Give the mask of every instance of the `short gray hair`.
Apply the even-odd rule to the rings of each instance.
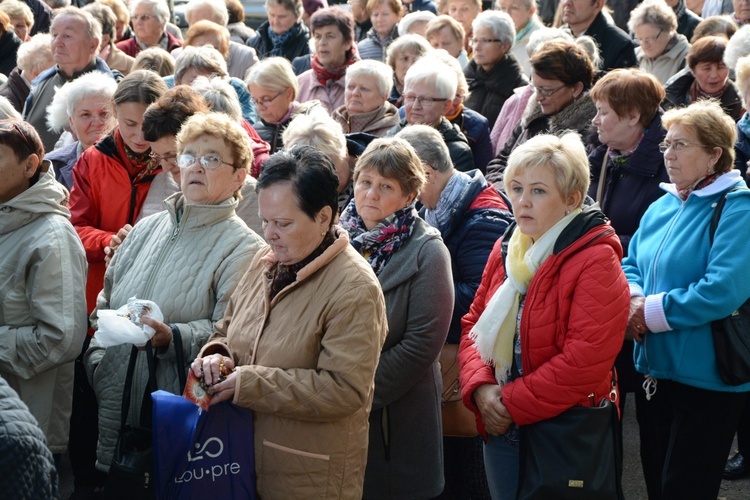
[[[429,82],[433,83],[439,98],[451,100],[455,98],[457,87],[457,80],[454,71],[448,66],[436,57],[427,56],[420,59],[413,64],[406,73],[404,85],[404,92],[405,94],[410,86],[418,83]]]
[[[291,11],[295,14],[298,20],[302,16],[303,10],[303,4],[302,0],[266,0],[265,5],[267,10],[269,5],[279,5]]]
[[[241,106],[236,91],[228,81],[220,77],[208,78],[200,76],[195,79],[191,85],[193,89],[204,97],[211,111],[224,113],[239,122],[243,119]]]
[[[526,50],[529,57],[533,56],[534,52],[544,43],[551,40],[557,40],[574,41],[574,38],[566,31],[560,28],[555,28],[543,27],[532,32],[527,45]]]
[[[440,60],[452,69],[456,73],[457,83],[456,95],[461,96],[464,100],[468,98],[470,94],[468,82],[461,66],[457,59],[449,54],[445,49],[435,49],[432,55]]]
[[[99,97],[110,100],[114,106],[113,97],[117,87],[117,82],[100,71],[92,71],[66,83],[56,91],[52,101],[46,109],[46,119],[49,129],[60,133],[68,126],[68,118],[72,117],[76,106],[85,99]]]
[[[228,25],[229,15],[225,2],[222,0],[189,0],[185,9],[185,18],[191,26],[195,21],[191,19],[192,14],[197,8],[205,6],[211,8],[212,16],[208,20],[225,27]]]
[[[507,13],[493,10],[487,10],[479,13],[472,23],[472,30],[475,32],[482,28],[488,28],[501,43],[510,43],[511,48],[515,42],[516,31],[513,20]]]
[[[736,32],[729,40],[726,46],[723,58],[724,62],[729,69],[736,71],[737,64],[740,58],[749,54],[750,54],[750,25],[745,25]]]
[[[184,47],[175,61],[175,67],[174,80],[176,85],[182,83],[182,79],[184,75],[191,67],[199,70],[208,71],[212,74],[217,76],[226,77],[228,74],[226,61],[218,50],[208,45],[199,47],[191,46]]]
[[[43,70],[54,66],[54,61],[51,48],[51,35],[47,33],[38,33],[32,37],[29,41],[21,44],[17,53],[17,65],[23,71],[31,71],[35,69]]]
[[[0,120],[11,119],[22,120],[21,116],[6,97],[0,95]]]
[[[133,0],[130,4],[130,13],[131,19],[137,7],[142,4],[151,8],[151,14],[158,18],[160,22],[164,25],[170,20],[170,13],[169,8],[165,0]]]
[[[65,7],[55,11],[53,15],[52,24],[60,17],[65,15],[77,18],[85,25],[85,32],[89,40],[95,39],[98,41],[96,53],[98,53],[98,48],[101,44],[102,36],[102,28],[100,23],[92,14],[76,7]]]
[[[601,66],[602,61],[600,53],[599,46],[592,36],[586,35],[582,35],[575,39],[574,43],[588,55],[595,70]]]
[[[313,147],[333,160],[347,158],[346,139],[341,125],[328,115],[322,108],[318,107],[323,111],[312,111],[308,114],[300,114],[293,119],[282,134],[282,139],[285,149],[290,149],[295,146],[307,145]]]
[[[627,24],[629,31],[632,33],[637,26],[648,24],[653,25],[656,29],[670,33],[676,31],[678,26],[677,18],[672,8],[667,5],[663,0],[646,0],[633,9]]]
[[[389,45],[387,49],[387,64],[395,71],[395,63],[400,54],[406,51],[414,53],[418,58],[429,54],[433,49],[427,40],[422,36],[415,34],[407,34],[397,38],[394,42]]]
[[[293,89],[295,100],[298,94],[298,82],[290,62],[285,57],[268,57],[251,66],[247,73],[246,80],[246,85],[254,85],[270,89],[276,92],[282,92],[289,88]]]
[[[452,170],[454,166],[450,157],[450,153],[443,137],[435,128],[425,125],[414,124],[406,127],[399,132],[396,137],[406,140],[415,150],[423,165],[427,165],[440,172],[448,172]]]
[[[356,62],[349,67],[346,72],[346,80],[356,77],[361,76],[368,78],[372,78],[375,82],[379,93],[387,98],[393,86],[393,70],[387,65],[381,62],[374,60],[365,59]]]

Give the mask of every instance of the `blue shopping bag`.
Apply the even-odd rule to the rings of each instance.
[[[183,397],[160,390],[152,393],[153,407],[153,435],[154,469],[158,499],[198,499],[215,498],[256,499],[253,421],[253,414],[251,410],[240,408],[228,401],[212,406],[207,413]]]

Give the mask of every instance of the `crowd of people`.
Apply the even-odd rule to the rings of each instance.
[[[514,499],[523,485],[526,427],[609,398],[622,416],[629,393],[635,401],[645,485],[650,499],[716,499],[722,479],[750,476],[750,382],[733,386],[720,377],[712,324],[734,313],[750,296],[750,269],[743,264],[750,212],[750,113],[750,2],[705,0],[497,0],[348,0],[266,0],[267,19],[252,29],[239,0],[188,0],[181,30],[168,0],[0,0],[0,429],[0,448],[23,458],[1,460],[3,474],[18,481],[17,498],[57,498],[61,459],[67,452],[74,476],[73,500],[102,498],[120,431],[123,393],[134,394],[126,422],[148,427],[151,388],[181,394],[189,371],[211,389],[213,405],[224,401],[253,410],[257,493],[260,498],[373,498]],[[133,297],[158,304],[164,319],[140,318],[154,334],[145,349],[108,345],[97,333],[108,312],[128,305]],[[460,435],[447,431],[447,398],[460,396],[470,431]],[[710,224],[718,203],[724,208],[716,228]],[[446,358],[461,368],[449,377]],[[728,461],[736,432],[740,448]]]

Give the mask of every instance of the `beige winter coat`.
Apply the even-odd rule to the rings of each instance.
[[[255,410],[255,453],[258,493],[262,499],[306,499],[361,498],[368,446],[368,419],[374,391],[374,374],[387,330],[384,300],[378,280],[368,264],[349,244],[343,232],[331,247],[298,273],[298,281],[285,288],[269,303],[270,271],[277,265],[269,248],[260,251],[232,295],[224,318],[201,355],[217,352],[231,355],[238,367],[234,403]]]

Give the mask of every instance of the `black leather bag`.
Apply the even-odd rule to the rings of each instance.
[[[712,322],[711,326],[715,349],[715,354],[718,370],[722,379],[726,384],[734,386],[750,382],[750,299],[749,299],[729,316]],[[735,188],[728,191],[718,202],[711,221],[709,231],[710,244],[713,244],[714,237],[726,200],[726,194],[743,188]]]
[[[622,468],[621,441],[617,429],[617,407],[610,399],[604,399],[598,407],[574,407],[553,418],[520,427],[520,476],[517,500],[543,500],[556,499],[595,500],[624,499],[621,482]]]

